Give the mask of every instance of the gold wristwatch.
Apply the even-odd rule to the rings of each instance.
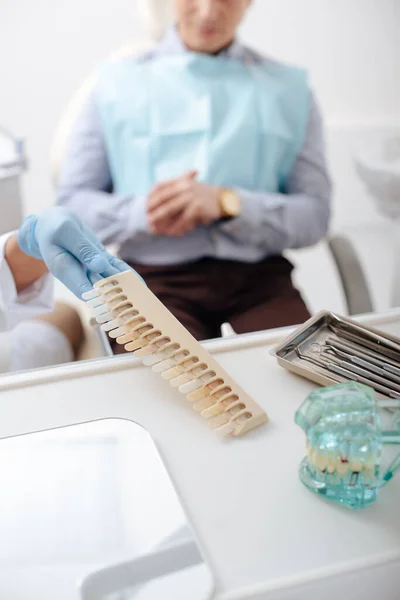
[[[241,210],[241,203],[240,196],[233,189],[222,188],[219,195],[219,200],[222,216],[222,218],[231,218],[236,217],[240,214]]]

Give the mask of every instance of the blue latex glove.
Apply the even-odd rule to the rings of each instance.
[[[26,218],[18,232],[18,243],[22,251],[26,254],[44,261],[51,273],[57,278],[77,296],[81,298],[83,293],[91,290],[93,283],[101,279],[131,269],[127,264],[108,253],[92,231],[87,226],[83,224],[75,214],[69,210],[61,207],[55,207],[46,210],[37,215],[31,215]]]

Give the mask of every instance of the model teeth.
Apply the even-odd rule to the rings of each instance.
[[[345,475],[348,473],[362,473],[364,477],[373,478],[375,470],[375,463],[371,456],[370,461],[364,462],[357,460],[351,460],[336,458],[319,453],[311,448],[308,448],[308,457],[311,464],[313,466],[323,473],[327,471],[330,475],[336,473],[341,476]]]
[[[338,462],[337,460],[336,471],[337,473],[341,475],[343,475],[347,473],[349,470],[349,472],[353,472],[353,470],[351,467],[351,463],[344,463],[339,460]]]
[[[336,461],[333,459],[328,459],[327,464],[327,471],[331,474],[333,474],[336,470]]]
[[[356,460],[351,462],[352,466],[354,472],[361,472],[363,468],[363,465],[361,461],[358,461]]]

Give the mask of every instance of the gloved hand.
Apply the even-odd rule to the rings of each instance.
[[[81,298],[82,294],[92,289],[92,284],[101,279],[131,269],[127,264],[108,253],[92,231],[71,211],[62,207],[55,207],[46,210],[37,215],[31,215],[26,218],[18,232],[18,243],[22,251],[26,254],[44,261],[51,273],[57,278],[77,296]]]

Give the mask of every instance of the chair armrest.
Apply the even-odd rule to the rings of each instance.
[[[371,296],[363,270],[360,261],[352,244],[348,238],[343,235],[333,235],[328,240],[328,245],[332,255],[341,280],[346,300],[349,315],[362,314],[373,312],[373,306]]]

